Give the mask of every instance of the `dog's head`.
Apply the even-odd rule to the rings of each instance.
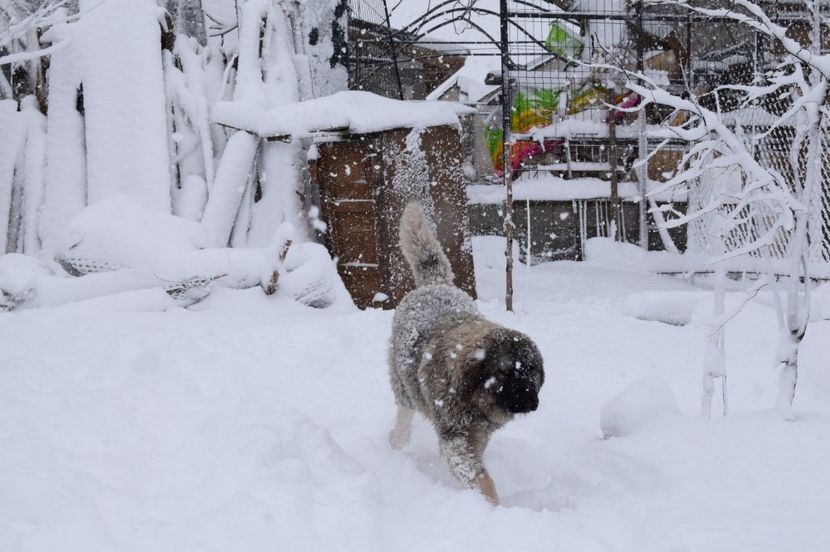
[[[488,410],[495,408],[506,414],[528,413],[537,409],[539,402],[538,393],[544,382],[543,359],[535,343],[527,336],[519,332],[504,328],[496,328],[487,334],[483,348],[479,351],[480,361],[480,398],[486,403]],[[488,414],[501,414],[496,411]],[[489,416],[501,419],[502,416]]]

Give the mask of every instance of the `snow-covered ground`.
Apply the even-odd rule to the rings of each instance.
[[[396,453],[386,444],[394,409],[384,364],[391,312],[314,310],[257,290],[218,290],[202,303],[184,311],[150,290],[60,307],[0,314],[0,550],[5,551],[387,551],[425,550],[706,552],[830,551],[830,374],[826,353],[830,337],[830,320],[811,324],[802,348],[795,422],[783,422],[774,415],[775,379],[772,362],[777,340],[776,316],[763,297],[748,304],[726,329],[731,416],[704,422],[698,415],[704,326],[695,325],[695,293],[705,305],[707,293],[682,281],[584,263],[559,262],[532,267],[528,283],[522,266],[517,271],[517,314],[503,312],[499,252],[482,248],[476,254],[481,309],[491,318],[526,332],[537,340],[547,363],[539,410],[508,425],[494,436],[485,457],[505,506],[492,508],[475,492],[460,489],[438,455],[437,440],[423,419],[417,421],[412,444]],[[618,437],[603,439],[599,423],[602,406],[647,375],[635,393],[674,393],[680,413],[670,408],[634,416]],[[685,312],[663,315],[667,304]],[[671,404],[671,396],[661,396],[656,403]]]

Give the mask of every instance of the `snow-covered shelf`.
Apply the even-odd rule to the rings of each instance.
[[[566,138],[575,140],[582,139],[605,139],[609,138],[608,125],[604,120],[607,116],[607,110],[590,110],[582,113],[588,117],[576,117],[556,122],[543,128],[534,128],[527,133],[521,134],[515,133],[511,136],[515,139],[531,139],[539,141],[547,139]],[[642,128],[638,125],[620,124],[615,126],[617,139],[635,139],[639,137]],[[646,128],[646,132],[659,128],[649,124]],[[589,117],[600,120],[590,120]]]
[[[265,110],[245,102],[234,101],[218,102],[212,112],[212,120],[219,124],[253,133],[265,138],[306,137],[321,132],[341,131],[359,134],[382,131],[399,128],[428,127],[458,124],[458,116],[475,113],[474,109],[453,102],[439,101],[404,101],[387,98],[369,92],[359,91],[344,91],[333,95],[297,103],[288,104]]]
[[[596,162],[576,161],[571,163],[564,162],[540,165],[536,166],[536,170],[556,171],[563,172],[567,171],[586,172],[611,172],[610,162]]]
[[[513,183],[513,201],[565,201],[607,198],[611,196],[610,181],[591,177],[566,179],[545,171],[531,172],[522,173]],[[468,204],[499,204],[505,201],[505,189],[498,185],[469,185],[467,188]],[[618,195],[624,200],[639,200],[639,194],[637,182],[622,181],[618,183]],[[656,201],[686,201],[685,194],[670,191],[654,196]],[[663,183],[649,180],[648,190],[657,189]]]

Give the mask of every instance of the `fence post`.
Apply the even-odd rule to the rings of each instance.
[[[500,0],[500,34],[501,64],[502,128],[503,146],[502,155],[503,173],[502,177],[506,192],[504,227],[506,238],[505,306],[507,311],[513,311],[513,260],[512,256],[514,223],[513,222],[513,200],[512,177],[510,158],[511,111],[512,107],[509,72],[508,29],[508,18],[507,0]]]
[[[613,107],[615,104],[615,90],[614,84],[610,79],[606,82],[607,88],[608,120],[609,144],[610,189],[611,207],[611,230],[605,233],[616,241],[621,241],[620,236],[623,231],[620,227],[620,200],[618,186],[617,161],[616,119],[616,114]]]

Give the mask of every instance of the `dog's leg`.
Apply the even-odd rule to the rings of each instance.
[[[494,506],[500,505],[500,500],[496,491],[495,484],[489,473],[485,470],[476,478],[475,485],[485,498]]]
[[[482,458],[483,448],[487,441],[476,438],[472,431],[467,433],[441,434],[440,439],[441,450],[446,459],[453,474],[466,487],[477,489],[492,505],[499,505],[500,501],[496,491],[495,484],[483,464]]]
[[[394,450],[399,450],[409,443],[411,436],[412,426],[412,422],[414,414],[414,410],[398,405],[396,419],[394,428],[389,432],[389,443]]]

